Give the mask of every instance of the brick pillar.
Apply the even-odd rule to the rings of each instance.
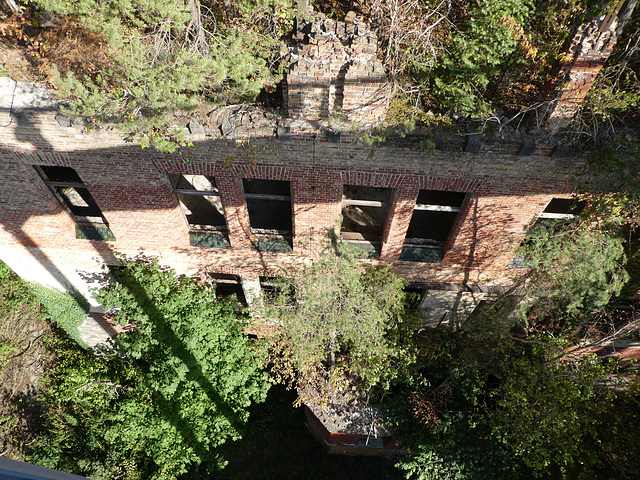
[[[551,92],[548,98],[554,102],[548,114],[546,128],[553,132],[564,129],[568,126],[595,81],[597,76],[612,52],[624,25],[633,11],[637,0],[613,0],[605,4],[606,14],[591,19],[579,25],[571,39],[564,62],[559,66],[554,78],[548,88]]]
[[[520,244],[529,228],[551,199],[553,195],[543,195],[478,194],[470,197],[465,203],[458,217],[457,224],[450,236],[450,240],[441,265],[449,267],[455,265],[462,267],[468,277],[466,281],[482,281],[503,270],[512,258],[515,250]]]
[[[380,258],[389,261],[393,261],[399,258],[402,251],[403,245],[420,189],[416,186],[408,188],[400,188],[396,189],[388,212],[387,223],[383,237],[383,243]]]
[[[341,178],[337,171],[323,167],[294,178],[292,182],[293,201],[294,243],[294,250],[296,254],[311,256],[315,246],[322,242],[332,227],[339,233],[339,220],[341,212],[342,184]]]
[[[250,307],[257,308],[261,306],[262,298],[262,289],[260,283],[259,277],[255,276],[242,275],[241,278],[242,286],[247,303]]]
[[[296,26],[293,37],[297,43],[291,50],[292,64],[287,75],[283,92],[286,109],[289,117],[307,120],[325,120],[336,114],[344,114],[347,120],[367,124],[380,122],[385,117],[391,92],[383,65],[376,57],[377,37],[362,24],[355,24],[353,20],[342,22],[330,20],[318,14],[311,23],[301,23]]]
[[[242,184],[242,180],[237,176],[233,175],[218,174],[216,178],[225,215],[230,243],[233,248],[238,249],[251,249],[250,234],[250,225],[248,211],[246,206]]]

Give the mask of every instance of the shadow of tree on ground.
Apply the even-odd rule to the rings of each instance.
[[[263,480],[281,480],[292,479],[319,480],[338,479],[345,480],[369,478],[380,480],[400,480],[404,476],[394,467],[395,459],[328,455],[306,429],[303,408],[294,408],[293,403],[297,397],[296,393],[278,385],[271,388],[265,403],[254,405],[251,409],[251,416],[243,434],[243,439],[236,442],[229,442],[220,448],[220,452],[229,462],[226,468],[215,476],[220,480],[238,480],[259,478]]]

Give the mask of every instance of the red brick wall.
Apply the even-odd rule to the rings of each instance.
[[[367,124],[380,122],[385,117],[391,90],[382,64],[376,57],[377,37],[363,26],[316,17],[311,23],[301,25],[293,38],[298,42],[291,55],[292,65],[287,75],[284,96],[288,116],[295,119],[303,119],[309,121],[327,119],[336,114],[343,114],[346,120]]]
[[[0,162],[3,174],[0,180],[0,245],[18,244],[26,246],[32,254],[43,255],[56,264],[79,270],[98,271],[101,264],[114,262],[114,251],[134,255],[141,250],[161,256],[163,261],[186,273],[200,270],[237,274],[249,279],[262,275],[285,274],[317,250],[314,246],[339,221],[343,184],[383,187],[395,189],[384,234],[381,262],[391,262],[395,270],[412,281],[476,282],[505,281],[506,267],[527,228],[552,197],[571,195],[574,188],[576,162],[549,157],[550,146],[542,145],[532,156],[517,157],[517,146],[484,144],[479,154],[444,151],[426,152],[411,146],[401,148],[364,146],[345,134],[340,144],[328,143],[320,131],[315,135],[293,131],[290,142],[269,138],[247,138],[241,141],[202,140],[179,154],[167,155],[122,142],[118,132],[82,133],[79,127],[61,128],[53,120],[53,114],[28,114],[32,126],[13,125],[0,131]],[[397,261],[419,189],[448,190],[469,193],[449,239],[444,259],[439,265]],[[250,250],[248,215],[242,189],[242,177],[291,181],[294,234],[294,254],[260,253]],[[187,224],[167,178],[167,172],[215,175],[220,192],[232,248],[221,250],[192,247],[189,243]],[[75,168],[97,202],[116,237],[115,243],[75,239],[73,219],[61,208],[30,165],[66,165]],[[1,113],[0,122],[7,123],[6,113]]]
[[[619,25],[619,13],[625,2],[620,0],[614,0],[607,3],[606,14],[588,20],[579,25],[570,40],[568,46],[564,60],[558,67],[554,75],[554,80],[549,87],[551,100],[553,104],[548,115],[547,127],[551,132],[566,128],[574,117],[580,106],[594,83],[597,76],[610,56],[617,41],[621,29]]]

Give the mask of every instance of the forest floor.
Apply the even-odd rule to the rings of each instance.
[[[297,397],[294,391],[287,391],[283,386],[273,386],[270,391],[265,403],[253,406],[248,424],[241,440],[223,445],[219,452],[230,462],[225,469],[215,475],[218,480],[246,480],[258,478],[262,480],[285,480],[289,479],[322,480],[338,479],[345,480],[356,480],[369,478],[379,480],[399,480],[405,477],[394,465],[396,459],[392,458],[329,455],[311,435],[305,426],[304,410],[293,406]]]

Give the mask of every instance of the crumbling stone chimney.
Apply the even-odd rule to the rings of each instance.
[[[566,128],[574,117],[578,109],[594,82],[598,74],[611,54],[625,24],[629,18],[638,0],[612,0],[606,5],[604,14],[584,22],[578,26],[570,42],[564,62],[559,67],[549,88],[549,98],[554,102],[548,114],[546,129],[555,132]]]
[[[310,22],[299,21],[294,28],[294,39],[296,43],[291,52],[292,63],[284,89],[284,97],[287,114],[292,118],[311,120],[325,120],[335,114],[344,114],[347,120],[365,124],[372,124],[383,120],[386,114],[391,91],[382,63],[376,58],[377,44],[377,37],[350,12],[343,21],[334,21],[317,14]]]

